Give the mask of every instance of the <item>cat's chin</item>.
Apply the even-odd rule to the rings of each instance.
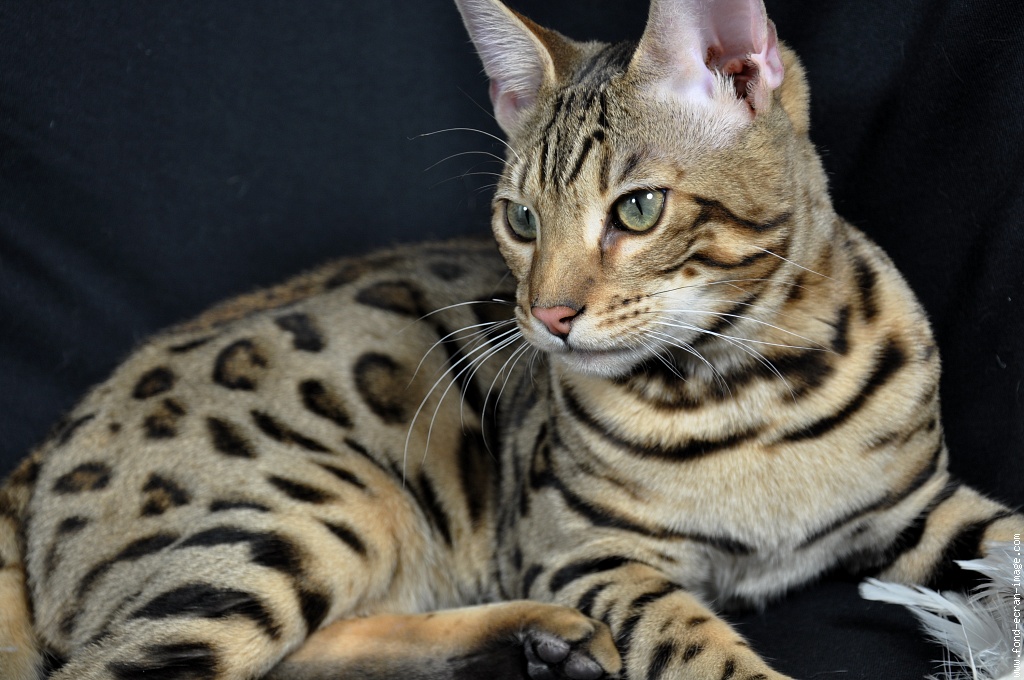
[[[592,351],[571,350],[563,353],[551,354],[552,358],[566,370],[580,374],[606,378],[616,378],[628,374],[637,363],[638,359],[635,351],[628,350]]]

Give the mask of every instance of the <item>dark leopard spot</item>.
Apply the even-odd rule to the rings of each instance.
[[[400,281],[390,281],[377,283],[360,290],[355,299],[362,304],[372,307],[411,317],[418,318],[428,312],[424,305],[422,293],[408,282]]]
[[[206,344],[212,340],[214,336],[210,336],[197,339],[169,347],[170,353],[179,354],[187,353]]]
[[[157,367],[145,373],[139,380],[135,386],[132,395],[135,399],[142,400],[147,399],[165,393],[172,389],[176,381],[176,376],[171,370],[165,367]]]
[[[223,349],[216,359],[213,375],[213,380],[218,384],[229,389],[251,391],[256,389],[260,379],[268,368],[268,361],[264,352],[250,339],[243,339],[235,342]]]
[[[253,459],[257,456],[249,442],[239,431],[237,427],[227,421],[211,417],[207,421],[207,427],[216,450],[228,456]]]
[[[311,352],[319,352],[325,347],[325,341],[313,321],[307,314],[298,313],[278,317],[275,321],[277,326],[293,335],[293,345],[296,350]]]
[[[268,414],[258,411],[252,411],[251,414],[255,423],[263,433],[275,440],[284,444],[293,444],[310,451],[324,453],[331,450],[319,442],[296,431],[284,425]]]
[[[112,475],[112,471],[106,464],[99,462],[88,462],[80,465],[70,472],[58,478],[54,484],[53,491],[62,494],[76,493],[101,490],[107,487]]]
[[[187,491],[173,481],[157,474],[151,474],[147,482],[142,489],[144,500],[142,515],[147,516],[161,515],[171,508],[185,505],[189,503],[190,497]]]
[[[352,427],[353,423],[339,396],[334,392],[330,390],[320,381],[311,379],[300,383],[299,390],[304,406],[316,415],[329,420],[341,427],[346,428]]]
[[[397,362],[385,355],[374,353],[367,353],[359,358],[354,368],[354,373],[357,390],[369,408],[384,422],[394,424],[406,423],[409,416],[405,402],[407,396],[408,374]]]
[[[58,445],[62,446],[68,443],[74,435],[81,427],[95,418],[95,414],[88,414],[75,419],[63,418],[58,422],[50,436],[50,439],[55,439]]]
[[[172,399],[165,399],[158,408],[148,415],[142,423],[147,437],[151,439],[165,439],[172,438],[177,435],[179,421],[186,413],[184,406]]]

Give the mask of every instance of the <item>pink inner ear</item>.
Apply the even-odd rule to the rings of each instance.
[[[774,25],[767,18],[761,0],[717,0],[702,17],[701,34],[706,46],[706,63],[709,68],[733,76],[737,94],[741,98],[748,99],[755,110],[766,104],[771,92],[782,83],[784,71],[778,49],[778,43]]]

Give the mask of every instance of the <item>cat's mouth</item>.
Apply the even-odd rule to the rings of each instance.
[[[579,373],[604,377],[617,377],[630,371],[642,358],[638,354],[635,348],[619,348],[593,349],[572,347],[571,343],[566,343],[562,351],[549,353],[558,361],[569,370]]]

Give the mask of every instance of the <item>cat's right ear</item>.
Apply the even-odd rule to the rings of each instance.
[[[524,116],[536,102],[538,94],[543,85],[553,83],[556,76],[552,55],[541,39],[546,31],[496,0],[455,0],[471,38],[480,56],[490,81],[490,96],[497,121],[504,131],[511,135],[518,127]]]

